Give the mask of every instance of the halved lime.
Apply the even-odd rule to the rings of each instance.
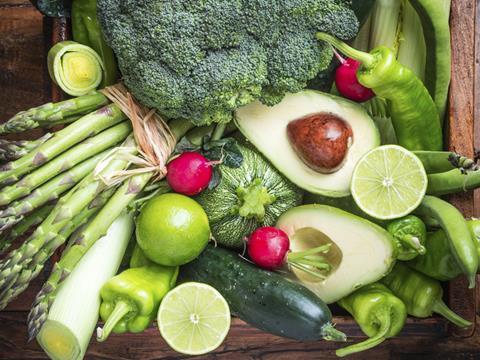
[[[351,183],[351,193],[358,206],[367,214],[378,219],[392,219],[404,216],[413,211],[421,202],[426,192],[428,180],[425,170],[420,160],[411,152],[402,147],[395,145],[385,145],[374,149],[369,152],[359,161],[354,170]]]
[[[189,282],[178,286],[169,292],[162,301],[159,310],[157,319],[160,332],[168,345],[178,352],[190,355],[200,355],[215,350],[224,340],[229,330],[231,317],[228,304],[219,292],[211,286],[201,283]]]

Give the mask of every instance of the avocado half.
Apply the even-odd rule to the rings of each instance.
[[[286,232],[289,237],[291,251],[302,251],[327,244],[331,244],[330,251],[324,256],[332,268],[323,279],[308,274],[303,271],[292,268],[290,275],[294,280],[300,282],[327,303],[333,303],[346,296],[361,287],[379,280],[389,273],[396,260],[396,249],[391,235],[381,227],[357,216],[331,206],[312,204],[293,208],[284,213],[278,220],[276,226]]]
[[[235,121],[239,129],[248,140],[287,178],[301,188],[315,194],[319,194],[332,197],[341,197],[350,195],[350,183],[353,171],[355,166],[362,156],[372,149],[380,145],[380,134],[374,122],[362,106],[340,97],[312,90],[307,90],[294,94],[287,94],[280,104],[271,107],[255,102],[238,109],[235,114]],[[287,134],[287,126],[290,122],[314,113],[330,113],[339,117],[349,124],[353,133],[353,141],[349,149],[345,163],[338,171],[328,174],[319,173],[306,165],[296,153],[290,144]]]

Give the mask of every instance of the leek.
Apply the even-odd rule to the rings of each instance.
[[[405,66],[409,67],[415,74],[415,75],[420,78],[423,82],[425,78],[426,56],[426,45],[421,20],[417,13],[409,1],[404,0],[402,16],[402,28],[399,43],[398,60]]]
[[[51,359],[57,360],[72,359],[82,359],[85,353],[98,320],[100,303],[100,289],[106,281],[115,275],[122,260],[125,251],[132,234],[134,226],[132,214],[123,214],[112,224],[105,236],[97,241],[80,261],[72,273],[61,285],[57,295],[50,309],[48,316],[37,337],[38,342]]]
[[[87,46],[71,41],[63,41],[58,43],[50,49],[47,59],[49,74],[53,81],[66,93],[73,96],[80,96],[85,95],[98,88],[102,80],[104,66],[102,60],[94,50]]]

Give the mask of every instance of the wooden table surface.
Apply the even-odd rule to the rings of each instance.
[[[49,101],[51,97],[51,83],[46,69],[45,54],[49,47],[50,24],[25,0],[0,0],[0,122],[17,112]],[[199,358],[218,359],[335,359],[334,349],[339,345],[325,342],[315,342],[303,343],[273,336],[252,328],[235,318],[230,334],[226,341],[215,353]],[[353,359],[480,359],[480,333],[477,329],[473,336],[465,338],[427,336],[426,331],[413,320],[409,320],[407,333],[388,341],[371,351],[351,357]],[[46,359],[45,355],[35,342],[26,343],[26,316],[34,296],[45,279],[44,273],[30,287],[23,295],[0,314],[0,360],[13,359]],[[134,335],[113,336],[105,343],[99,344],[92,340],[86,359],[178,359],[183,357],[174,352],[170,351],[155,328],[150,328],[146,334]],[[346,332],[352,341],[359,341],[361,333],[358,328],[348,325],[339,319],[338,328]],[[477,324],[480,324],[480,319],[477,313]],[[476,142],[480,141],[480,137],[476,135]]]

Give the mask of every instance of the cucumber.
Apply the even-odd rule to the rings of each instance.
[[[311,291],[299,284],[290,281],[276,273],[263,270],[242,259],[238,254],[224,249],[208,245],[202,254],[194,261],[181,267],[181,280],[201,282],[211,285],[219,291],[229,304],[231,312],[246,322],[260,329],[276,335],[298,340],[338,340],[345,341],[345,334],[335,329],[331,323],[332,315],[327,305]]]
[[[451,0],[410,0],[411,5],[415,8],[421,20],[426,44],[426,63],[425,84],[437,107],[441,121],[445,119],[446,106],[448,98],[448,93],[451,77],[451,46],[449,20]]]

